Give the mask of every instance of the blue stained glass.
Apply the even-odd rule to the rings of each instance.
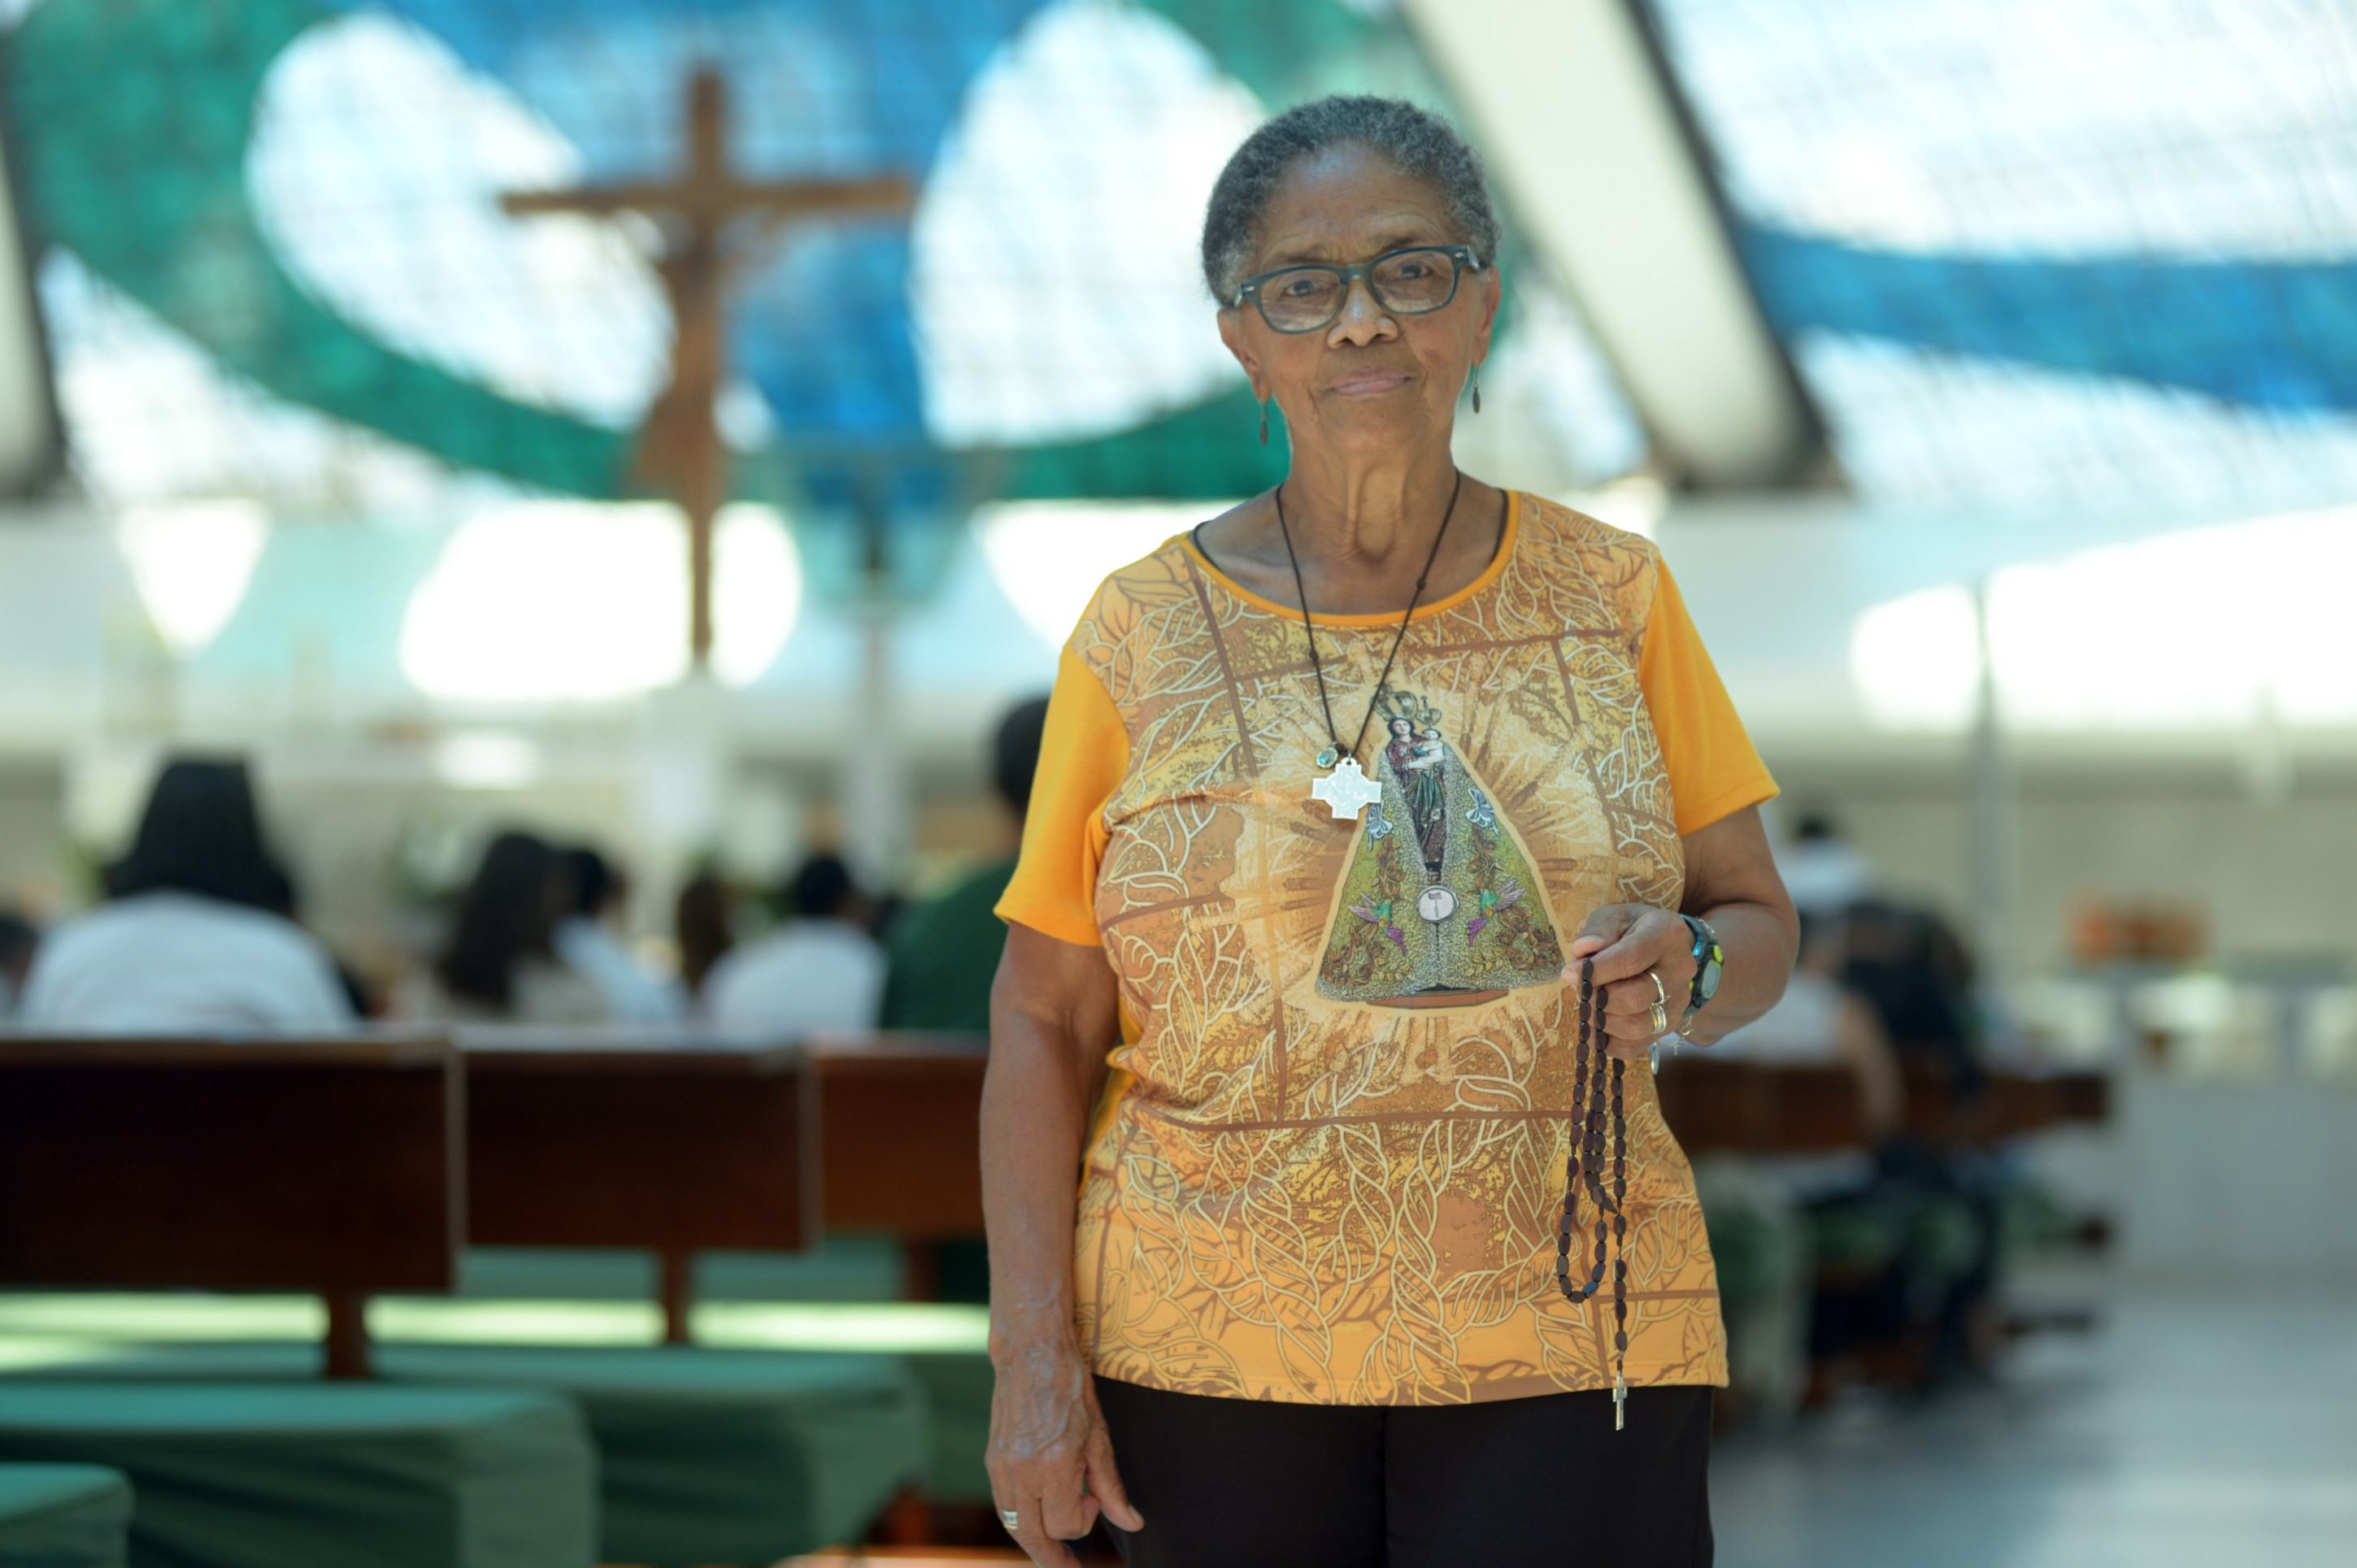
[[[1727,196],[1738,247],[1770,325],[1785,339],[1853,479],[1881,499],[2043,503],[2156,495],[2207,504],[2331,497],[2357,490],[2357,138],[2351,135],[2347,63],[2357,52],[2357,14],[2327,0],[2215,0],[2182,6],[2068,0],[1649,0],[1678,84],[1694,106],[1710,164]]]

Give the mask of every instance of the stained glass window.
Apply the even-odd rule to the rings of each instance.
[[[1842,463],[1869,498],[2041,506],[2179,503],[2194,510],[2348,494],[2357,487],[2357,12],[2322,0],[1651,0],[1674,71],[1696,114],[1755,288],[1828,421]]]

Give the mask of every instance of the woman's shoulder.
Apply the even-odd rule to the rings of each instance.
[[[1098,582],[1075,621],[1063,648],[1103,682],[1135,639],[1166,631],[1171,617],[1200,615],[1201,602],[1194,579],[1190,548],[1185,532],[1167,537],[1152,550],[1107,573]]]
[[[1080,624],[1125,617],[1134,618],[1174,606],[1197,604],[1189,530],[1182,530],[1163,539],[1154,548],[1105,574],[1094,590]]]
[[[1518,544],[1584,557],[1644,564],[1649,566],[1659,560],[1659,548],[1646,535],[1609,522],[1565,501],[1523,490],[1509,491],[1518,509]]]
[[[1590,605],[1589,615],[1614,622],[1636,637],[1649,618],[1662,567],[1662,554],[1654,542],[1641,533],[1615,525],[1562,501],[1517,490],[1516,569],[1537,582],[1557,586],[1555,596]]]

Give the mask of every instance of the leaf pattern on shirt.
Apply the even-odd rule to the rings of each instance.
[[[1299,624],[1230,591],[1176,540],[1105,580],[1069,644],[1110,695],[1130,745],[1128,771],[1106,803],[1095,915],[1138,1038],[1112,1055],[1131,1079],[1087,1151],[1075,1237],[1076,1326],[1099,1373],[1178,1391],[1315,1402],[1452,1402],[1609,1385],[1610,1286],[1579,1306],[1565,1302],[1553,1279],[1571,1090],[1574,1008],[1560,984],[1523,985],[1475,1006],[1399,1009],[1320,996],[1317,971],[1333,922],[1371,930],[1415,918],[1413,887],[1343,900],[1340,882],[1363,823],[1334,821],[1308,795],[1326,734]],[[1652,543],[1555,504],[1521,495],[1512,554],[1494,580],[1413,623],[1392,681],[1441,705],[1482,800],[1527,852],[1529,876],[1501,867],[1458,923],[1536,909],[1528,929],[1572,933],[1604,902],[1677,907],[1684,870],[1667,778],[1636,670],[1658,562]],[[1633,1384],[1727,1380],[1715,1275],[1690,1172],[1641,1068],[1624,1077],[1629,1132],[1629,1376]],[[1364,712],[1390,629],[1319,627],[1319,648],[1336,714]],[[1593,1220],[1583,1203],[1574,1258],[1586,1258]]]

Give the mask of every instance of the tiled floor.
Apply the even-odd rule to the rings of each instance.
[[[1720,1568],[2352,1568],[2357,1563],[2357,1284],[2140,1285],[2116,1282],[2100,1288],[2104,1326],[2092,1337],[2036,1338],[2019,1347],[2000,1384],[1909,1414],[1867,1401],[1842,1407],[1785,1438],[1753,1435],[1724,1443],[1714,1457],[1714,1516]]]

